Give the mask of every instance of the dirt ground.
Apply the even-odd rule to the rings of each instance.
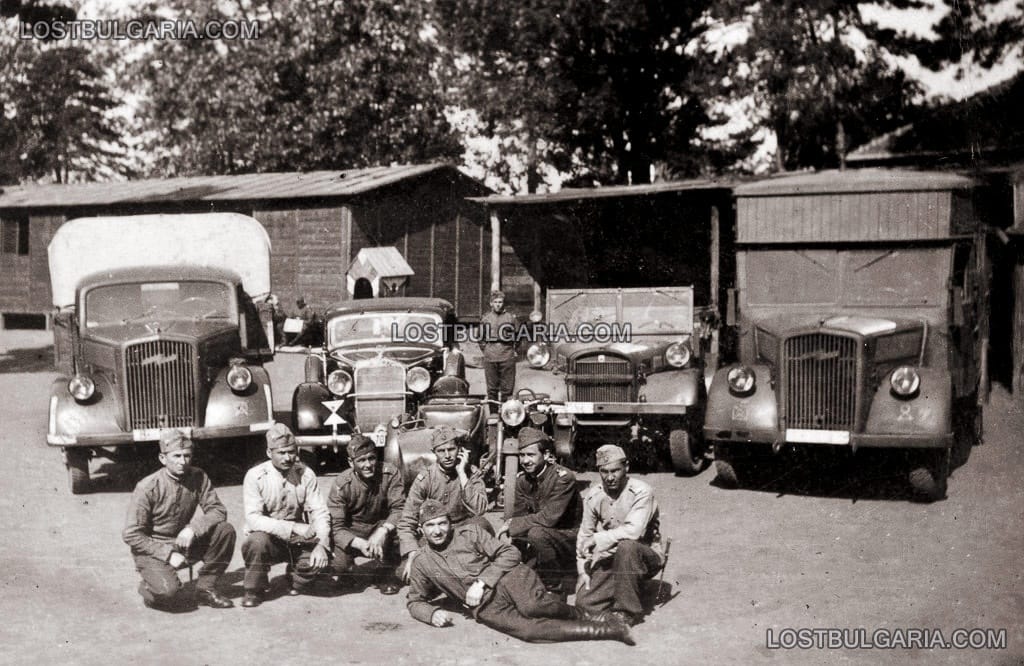
[[[0,459],[5,480],[0,498],[0,562],[4,570],[0,600],[0,664],[171,663],[175,664],[422,663],[594,664],[655,663],[1024,663],[1024,483],[1024,419],[1019,400],[997,387],[985,415],[986,441],[950,479],[948,499],[929,505],[911,503],[886,460],[861,457],[829,467],[781,467],[768,487],[734,492],[716,487],[711,470],[690,480],[662,473],[643,475],[654,486],[661,509],[663,533],[674,540],[664,581],[672,587],[666,601],[633,630],[636,648],[613,643],[526,644],[461,618],[453,628],[435,629],[409,618],[403,596],[383,597],[374,589],[340,595],[324,584],[316,595],[275,598],[257,609],[199,610],[178,615],[144,609],[136,590],[138,579],[120,534],[131,487],[144,470],[94,461],[97,492],[72,497],[59,451],[45,445],[47,391],[53,377],[46,334],[0,332]],[[1007,648],[1002,650],[908,649],[768,649],[767,630],[777,638],[785,628],[938,629],[948,639],[956,628],[1006,629]],[[301,355],[281,355],[271,366],[278,409],[287,410],[301,367]],[[217,473],[219,492],[237,529],[242,527],[240,473],[226,468]],[[237,552],[222,587],[238,602],[241,596],[242,561]]]

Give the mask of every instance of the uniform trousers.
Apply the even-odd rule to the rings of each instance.
[[[578,607],[594,614],[605,610],[620,610],[635,615],[643,614],[641,587],[643,581],[652,577],[660,570],[662,563],[658,553],[648,546],[633,540],[626,540],[618,543],[613,557],[601,560],[592,566],[590,574],[590,589],[583,588],[578,591],[575,603]]]
[[[355,557],[364,557],[362,551],[350,545],[344,549],[335,544],[333,552],[334,561],[332,567],[335,575],[342,576],[349,575],[355,563]],[[392,531],[387,534],[383,548],[383,557],[379,561],[383,569],[391,569],[396,577],[401,577],[400,551],[396,532]],[[360,538],[367,539],[383,521],[372,524],[354,524],[348,529]]]
[[[302,589],[312,583],[318,572],[314,572],[310,567],[310,555],[318,543],[314,540],[285,540],[265,532],[257,531],[251,533],[244,541],[241,549],[245,564],[244,589],[248,591],[262,591],[267,588],[269,571],[272,565],[281,562],[288,562],[292,580],[292,586],[296,589]]]
[[[566,573],[575,572],[576,529],[566,529],[535,526],[530,528],[525,537],[518,537],[512,540],[523,556],[524,561],[530,560],[543,582],[549,586],[557,585]]]
[[[506,400],[512,397],[515,382],[516,368],[516,362],[514,358],[506,361],[493,361],[483,360],[488,400],[498,400],[500,390],[501,400]]]
[[[500,579],[493,591],[492,597],[475,612],[477,621],[489,627],[525,641],[538,642],[565,640],[567,628],[578,625],[578,614],[573,607],[563,602],[559,596],[547,591],[536,572],[523,564],[519,564]]]
[[[202,560],[203,566],[197,578],[196,587],[200,590],[212,590],[216,582],[229,565],[234,550],[236,535],[234,527],[225,521],[217,524],[205,535],[195,538],[187,552],[183,553],[189,566]],[[149,602],[168,601],[174,598],[181,588],[181,582],[175,569],[167,562],[149,555],[137,554],[134,557],[136,567],[143,580],[138,592]]]

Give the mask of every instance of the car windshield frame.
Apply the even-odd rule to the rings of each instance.
[[[639,288],[617,290],[580,290],[573,294],[562,292],[553,296],[549,293],[548,322],[551,326],[565,325],[572,330],[583,324],[596,324],[600,323],[628,325],[634,335],[667,335],[692,333],[694,309],[692,301],[692,291],[667,288]],[[644,330],[646,324],[658,323],[656,329]],[[666,318],[659,317],[656,313],[669,314]],[[639,316],[630,316],[634,311]]]
[[[137,280],[97,285],[88,289],[82,296],[82,327],[87,330],[109,326],[122,326],[143,321],[162,320],[186,320],[190,321],[211,320],[237,322],[238,313],[235,303],[234,286],[219,280],[201,279],[173,280],[161,279],[157,280]],[[104,314],[101,319],[96,318],[97,311]]]
[[[327,349],[331,351],[342,348],[373,346],[406,346],[440,348],[444,347],[443,320],[439,314],[432,312],[417,312],[384,310],[354,312],[336,315],[326,323],[325,342]],[[432,337],[417,335],[411,324],[418,326],[429,324],[434,327]],[[355,324],[369,324],[369,330]],[[397,339],[392,334],[392,330],[398,334]],[[351,334],[360,337],[347,337]]]

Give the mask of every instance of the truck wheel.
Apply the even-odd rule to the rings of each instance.
[[[719,443],[714,445],[716,480],[722,487],[731,488],[737,488],[743,486],[744,476],[744,470],[734,454],[730,451],[726,445]]]
[[[944,449],[940,451],[925,451],[923,455],[915,456],[912,460],[908,476],[909,482],[917,500],[927,502],[931,502],[943,499],[946,495],[950,461],[950,452]]]
[[[673,428],[669,434],[669,449],[674,471],[678,476],[694,476],[702,472],[707,465],[707,459],[704,453],[704,447],[700,437],[692,431],[687,423],[685,428]]]
[[[82,494],[88,492],[90,479],[89,464],[89,451],[86,449],[66,449],[66,465],[68,472],[69,486],[72,494]]]

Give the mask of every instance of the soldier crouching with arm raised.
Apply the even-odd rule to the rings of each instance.
[[[215,585],[230,563],[236,539],[235,529],[226,522],[227,512],[206,474],[192,465],[193,445],[189,436],[180,430],[166,430],[161,434],[159,459],[164,468],[139,481],[134,489],[122,537],[130,547],[138,571],[142,578],[138,591],[147,607],[171,611],[183,607],[179,595],[182,586],[176,570],[203,561],[203,566],[199,574],[196,587],[198,603],[215,608],[230,608],[234,604],[216,591]],[[202,507],[202,516],[196,516],[196,507]]]
[[[411,568],[407,607],[414,618],[437,627],[451,626],[454,618],[451,613],[434,605],[431,600],[442,593],[472,609],[477,622],[525,641],[540,642],[589,640],[616,640],[630,645],[634,644],[627,625],[615,619],[600,622],[587,619],[586,613],[563,602],[557,595],[546,592],[536,572],[521,563],[519,554],[515,547],[490,535],[478,525],[467,524],[457,528],[452,527],[446,506],[434,500],[426,500],[421,505],[419,519],[425,542]]]
[[[261,605],[268,583],[268,574],[272,564],[288,561],[291,577],[290,595],[299,594],[306,590],[318,573],[328,565],[330,544],[330,518],[314,472],[298,460],[298,448],[293,434],[287,426],[277,423],[266,434],[268,460],[247,471],[243,484],[246,539],[241,546],[245,567],[243,608]]]
[[[577,551],[579,578],[576,605],[593,614],[602,613],[611,614],[631,626],[642,618],[641,585],[645,579],[653,577],[664,564],[664,555],[660,545],[659,510],[651,487],[644,482],[628,477],[629,466],[624,451],[614,444],[598,448],[596,461],[602,484],[590,490],[584,498],[583,518],[577,540]]]

